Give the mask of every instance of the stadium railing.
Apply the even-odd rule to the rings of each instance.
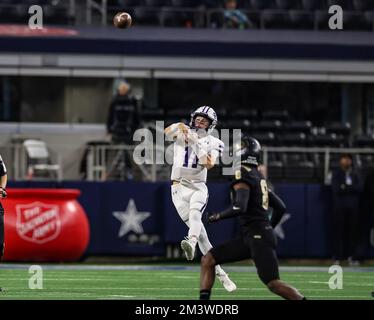
[[[66,143],[48,143],[48,149],[51,153],[51,157],[54,163],[58,163],[61,167],[58,180],[74,180],[103,181],[124,180],[133,179],[137,181],[147,181],[152,182],[169,180],[171,171],[172,155],[173,151],[169,143],[163,146],[152,143],[148,145],[134,145],[112,144],[105,140],[89,143],[80,143],[80,145],[70,145]],[[366,147],[345,148],[327,147],[277,147],[263,146],[263,164],[268,166],[269,178],[275,181],[328,183],[331,171],[339,165],[340,154],[347,153],[353,154],[354,164],[361,171],[363,175],[374,170],[374,149]],[[0,145],[0,153],[8,167],[9,179],[19,181],[30,179],[27,175],[27,163],[26,153],[20,141],[14,140]],[[224,181],[221,169],[233,166],[219,160],[218,165],[209,175],[212,181]],[[32,177],[33,180],[45,180],[49,178]],[[143,164],[136,163],[140,156]],[[138,158],[133,157],[135,149]]]

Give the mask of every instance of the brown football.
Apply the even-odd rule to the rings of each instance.
[[[114,16],[113,23],[117,28],[122,28],[120,29],[128,28],[130,27],[132,23],[132,19],[130,15],[126,12],[119,12]]]

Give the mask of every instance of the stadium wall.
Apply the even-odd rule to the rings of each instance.
[[[10,182],[9,188],[76,188],[82,191],[79,201],[85,210],[89,219],[91,238],[86,255],[162,256],[166,256],[169,249],[178,247],[181,240],[187,233],[187,228],[181,221],[175,210],[171,200],[169,183],[113,182],[104,182],[100,183],[88,182]],[[295,258],[330,258],[331,214],[331,193],[328,187],[319,185],[303,184],[278,184],[276,188],[277,193],[283,198],[287,206],[287,214],[281,224],[280,228],[275,229],[278,235],[278,253],[280,257]],[[235,219],[230,219],[206,227],[213,245],[221,243],[236,236],[239,229]],[[206,212],[216,211],[228,206],[230,201],[227,184],[212,183],[208,184],[210,196]],[[374,257],[374,249],[365,243],[361,247],[359,254],[363,257]]]

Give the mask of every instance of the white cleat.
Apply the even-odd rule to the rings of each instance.
[[[236,284],[231,280],[225,272],[221,273],[217,273],[216,275],[221,283],[222,283],[223,287],[229,292],[235,291],[237,288]]]
[[[187,260],[191,261],[192,260],[193,260],[195,253],[195,249],[196,243],[194,243],[186,237],[184,241],[183,239],[181,242],[181,247],[185,254]]]

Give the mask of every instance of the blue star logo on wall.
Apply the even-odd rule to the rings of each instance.
[[[138,234],[143,234],[144,230],[142,226],[142,222],[148,218],[152,214],[149,212],[142,212],[137,210],[134,199],[130,199],[127,206],[126,211],[117,211],[113,212],[113,216],[121,222],[121,226],[118,233],[118,237],[122,237],[131,231],[132,231]]]

